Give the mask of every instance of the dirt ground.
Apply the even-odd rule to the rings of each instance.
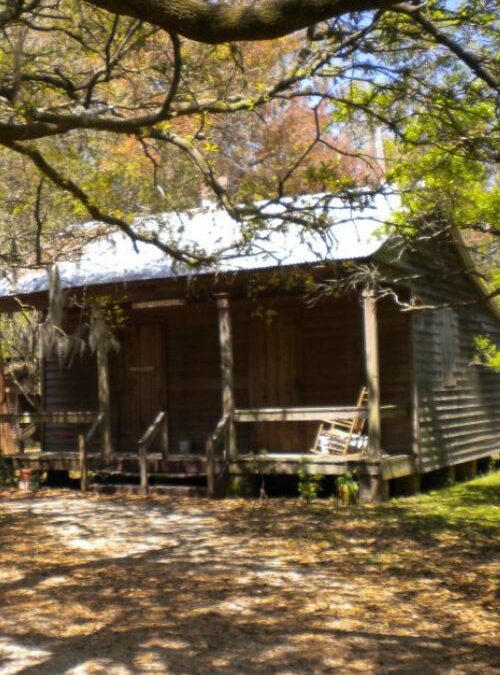
[[[384,506],[343,508],[327,502],[306,506],[297,500],[229,501],[97,498],[61,490],[40,491],[34,499],[12,491],[0,491],[0,675],[22,675],[167,673],[184,674],[269,674],[338,673],[451,674],[500,672],[494,574],[499,571],[493,543],[498,522],[491,519],[491,485],[475,482],[464,512],[421,507],[419,500],[399,500]]]

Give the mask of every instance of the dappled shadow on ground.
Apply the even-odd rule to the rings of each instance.
[[[377,508],[342,509],[325,503],[306,508],[296,500],[255,502],[232,500],[223,502],[85,498],[60,491],[30,499],[0,499],[0,674],[55,675],[59,673],[256,673],[493,673],[498,659],[493,590],[490,580],[495,560],[492,546],[495,523],[477,514],[492,502],[475,483],[460,507],[415,507],[413,500],[402,500]],[[468,519],[455,512],[466,504]]]

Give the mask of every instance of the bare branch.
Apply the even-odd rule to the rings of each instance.
[[[48,163],[44,156],[37,149],[16,143],[4,143],[5,147],[29,158],[42,174],[46,176],[54,184],[80,202],[84,206],[91,217],[99,221],[117,228],[129,237],[134,244],[139,242],[153,245],[176,261],[190,266],[207,265],[214,261],[210,258],[199,256],[183,251],[160,240],[154,235],[148,237],[140,234],[133,229],[131,225],[122,219],[108,214],[95,204],[86,192],[72,180],[62,175],[55,167]]]
[[[435,23],[421,12],[419,6],[413,6],[406,3],[402,3],[393,7],[393,9],[409,16],[417,23],[440,44],[446,47],[471,69],[476,75],[493,89],[498,90],[500,83],[498,79],[484,67],[483,63],[471,52],[466,50],[448,35],[439,29]]]

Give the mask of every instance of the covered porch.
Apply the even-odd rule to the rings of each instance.
[[[152,475],[206,477],[209,494],[216,494],[218,483],[232,477],[263,474],[292,475],[305,465],[309,472],[335,476],[356,468],[361,475],[382,477],[392,457],[411,457],[411,356],[409,320],[386,301],[377,302],[368,291],[359,297],[329,299],[309,308],[299,296],[283,296],[252,301],[227,292],[213,295],[213,300],[195,303],[171,297],[131,302],[126,306],[127,322],[119,337],[121,347],[118,353],[97,353],[97,358],[85,357],[64,368],[46,359],[43,376],[43,393],[46,416],[77,410],[94,411],[95,423],[89,427],[60,424],[56,418],[43,420],[42,451],[38,457],[18,454],[10,460],[20,466],[35,462],[46,467],[65,467],[86,472],[98,463],[139,477],[141,487],[147,491]],[[349,447],[342,455],[311,453],[320,422],[347,418],[365,420],[366,447],[363,452]],[[361,386],[368,387],[368,403],[360,408],[354,405]]]

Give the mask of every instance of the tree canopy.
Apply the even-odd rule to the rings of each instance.
[[[359,205],[379,192],[391,190],[403,195],[403,210],[398,219],[410,233],[426,222],[458,225],[493,234],[499,199],[495,184],[498,143],[495,111],[498,89],[494,59],[496,40],[493,0],[416,3],[364,0],[258,0],[254,2],[224,3],[201,0],[85,0],[2,0],[0,7],[0,166],[3,173],[0,253],[9,264],[46,264],[90,234],[88,228],[67,227],[90,218],[106,227],[122,229],[136,241],[150,241],[178,262],[189,266],[214,262],[200,252],[184,251],[168,233],[150,233],[133,225],[136,214],[189,208],[208,195],[241,222],[244,242],[263,226],[262,209],[300,191],[319,194],[322,209],[328,209],[328,194]],[[287,217],[305,228],[320,226],[314,212],[290,210]]]

